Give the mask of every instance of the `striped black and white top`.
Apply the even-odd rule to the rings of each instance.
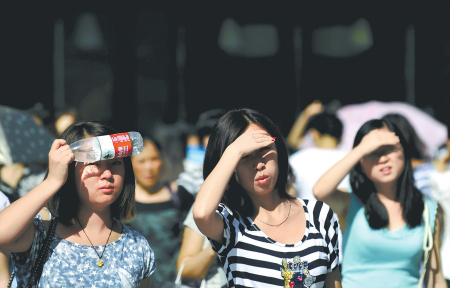
[[[300,242],[293,244],[285,244],[272,240],[262,231],[258,227],[250,217],[243,218],[237,211],[231,211],[225,204],[220,204],[217,211],[224,221],[224,234],[222,244],[210,239],[213,248],[217,253],[227,275],[229,287],[323,287],[326,274],[338,268],[339,258],[338,237],[339,223],[337,218],[329,206],[321,201],[299,199],[304,209],[306,216],[306,227],[304,236]]]

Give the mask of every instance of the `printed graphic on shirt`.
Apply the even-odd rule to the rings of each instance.
[[[304,287],[309,288],[314,282],[316,278],[309,273],[308,266],[308,261],[301,261],[301,256],[295,256],[292,262],[285,259],[282,260],[282,267],[281,272],[284,279],[284,288],[302,288]]]

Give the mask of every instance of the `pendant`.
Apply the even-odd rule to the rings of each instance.
[[[98,265],[99,267],[103,267],[104,263],[102,259],[99,259]]]

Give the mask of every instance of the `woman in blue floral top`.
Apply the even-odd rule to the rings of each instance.
[[[49,152],[49,167],[48,174],[44,181],[24,196],[13,203],[0,213],[0,250],[12,253],[18,287],[27,287],[33,265],[37,259],[50,225],[49,213],[42,213],[41,208],[45,206],[49,207],[50,214],[57,217],[55,235],[51,240],[40,278],[39,284],[30,287],[149,287],[150,276],[155,270],[154,254],[145,238],[135,231],[120,222],[132,219],[135,210],[134,205],[135,178],[129,157],[98,161],[92,163],[74,162],[74,154],[69,145],[74,142],[84,138],[118,133],[111,128],[98,122],[81,122],[71,125],[62,135],[62,139],[55,140]]]

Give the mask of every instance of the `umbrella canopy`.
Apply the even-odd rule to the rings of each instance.
[[[371,119],[380,118],[389,113],[395,113],[403,115],[411,123],[417,134],[425,144],[428,153],[431,155],[437,151],[438,147],[447,141],[447,129],[445,125],[417,107],[404,102],[388,102],[371,101],[359,104],[352,104],[343,106],[336,111],[337,116],[343,123],[343,132],[341,144],[341,148],[351,151],[356,133],[363,123]]]
[[[46,128],[37,124],[29,114],[24,111],[9,107],[0,105],[0,164],[7,165],[14,163],[43,163],[48,162],[48,153],[55,138],[46,130]]]

